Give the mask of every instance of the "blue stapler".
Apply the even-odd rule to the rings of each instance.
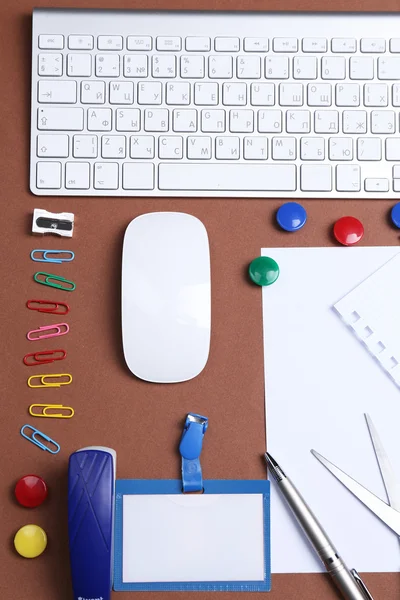
[[[113,541],[115,494],[116,451],[103,447],[86,447],[72,454],[69,461],[68,484],[68,523],[70,560],[74,600],[110,600],[113,578]]]

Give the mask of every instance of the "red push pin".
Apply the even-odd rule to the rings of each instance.
[[[46,498],[48,493],[47,485],[41,477],[34,475],[26,475],[17,482],[15,489],[15,495],[18,503],[25,507],[32,508],[36,507],[42,504]]]
[[[364,228],[361,222],[357,218],[350,216],[346,216],[337,220],[334,226],[333,230],[334,236],[339,243],[346,246],[351,246],[359,242],[362,238],[364,234]]]

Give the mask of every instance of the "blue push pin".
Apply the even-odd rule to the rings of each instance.
[[[281,205],[276,214],[276,219],[280,227],[284,230],[290,232],[296,231],[302,228],[305,224],[307,219],[307,215],[306,211],[303,206],[295,202],[288,202],[282,205]]]
[[[400,203],[398,203],[394,205],[391,211],[391,220],[395,227],[400,228]]]

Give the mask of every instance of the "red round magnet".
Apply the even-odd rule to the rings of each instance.
[[[333,230],[334,236],[339,243],[346,246],[350,246],[355,244],[359,242],[362,238],[364,233],[364,228],[361,222],[357,218],[350,216],[346,216],[339,219],[335,222]]]
[[[46,499],[48,492],[47,486],[45,482],[41,477],[34,475],[26,475],[17,482],[15,489],[15,495],[18,503],[25,507],[32,508],[39,506]]]

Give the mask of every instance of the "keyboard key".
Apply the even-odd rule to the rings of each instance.
[[[124,77],[144,78],[148,76],[148,57],[145,55],[135,55],[131,56],[126,54],[124,57]]]
[[[297,38],[273,38],[273,52],[297,52],[298,48],[298,42]]]
[[[273,106],[275,103],[275,85],[272,83],[251,83],[251,104],[254,106]]]
[[[375,111],[377,110],[371,112],[371,133],[378,134],[391,134],[395,133],[395,112],[389,110]]]
[[[324,138],[320,137],[307,137],[305,138],[301,138],[300,151],[300,156],[301,160],[325,160],[325,142]]]
[[[392,89],[392,102],[393,106],[397,107],[400,106],[400,85],[398,84],[393,84]]]
[[[395,179],[399,179],[400,177],[400,165],[394,165],[393,168],[393,178]]]
[[[222,160],[238,160],[240,157],[240,138],[232,136],[216,137],[215,144],[216,148],[215,153],[215,158]]]
[[[101,152],[102,158],[125,158],[126,154],[126,140],[125,136],[115,135],[106,136],[102,135],[102,148]]]
[[[355,39],[351,38],[333,38],[331,45],[332,52],[337,53],[352,53],[356,52],[357,43]]]
[[[351,134],[353,133],[362,134],[367,132],[367,115],[366,111],[343,111],[343,132]]]
[[[317,79],[317,60],[315,57],[303,56],[301,57],[297,57],[293,59],[293,79]]]
[[[68,54],[67,59],[67,75],[69,76],[80,77],[91,76],[91,54]]]
[[[329,159],[333,161],[340,161],[353,160],[353,139],[349,137],[331,137],[329,140]]]
[[[216,132],[216,133],[225,131],[225,111],[220,109],[216,110],[201,110],[201,131],[204,132]]]
[[[209,37],[187,37],[185,43],[186,51],[201,52],[206,52],[210,51],[211,47],[211,42]]]
[[[386,43],[385,39],[377,38],[365,38],[361,40],[361,44],[360,48],[362,53],[384,53],[386,50]]]
[[[240,42],[239,38],[235,37],[216,37],[215,40],[215,51],[222,52],[238,52],[240,49]]]
[[[242,106],[246,105],[247,101],[247,85],[244,83],[223,83],[223,94],[222,98],[224,106]]]
[[[103,35],[99,35],[97,41],[99,51],[100,50],[122,50],[123,46],[123,40],[122,36],[116,35],[108,35],[110,36]]]
[[[308,53],[318,53],[327,51],[327,40],[324,38],[304,38],[302,44],[303,52]]]
[[[310,133],[310,111],[306,110],[291,110],[286,113],[286,131],[289,133]]]
[[[279,86],[279,104],[282,106],[303,106],[303,84],[291,84],[293,83],[285,84],[280,83]]]
[[[332,100],[332,89],[331,84],[316,84],[308,84],[307,89],[307,102],[309,106],[331,106]]]
[[[38,102],[55,104],[60,103],[65,104],[76,103],[77,98],[76,83],[75,81],[45,80],[40,80],[38,83]]]
[[[61,163],[57,162],[37,162],[37,175],[36,184],[38,188],[43,189],[61,189]]]
[[[186,55],[182,55],[180,59],[180,74],[182,78],[204,78],[205,74],[205,64],[203,56],[194,55],[190,56]]]
[[[190,84],[186,82],[180,82],[178,81],[173,83],[168,83],[166,86],[166,103],[170,105],[188,105],[191,99],[190,92]]]
[[[179,136],[159,136],[159,159],[183,159],[183,138]]]
[[[368,80],[373,79],[374,75],[374,59],[371,57],[351,57],[350,60],[350,74],[349,72],[350,79],[357,80]]]
[[[346,65],[344,57],[323,57],[321,65],[321,75],[322,79],[333,80],[340,80],[345,79],[346,71]]]
[[[372,106],[376,107],[381,106],[388,106],[388,91],[387,84],[366,84],[364,87],[364,106]]]
[[[400,38],[392,38],[390,41],[390,52],[395,53],[400,53]]]
[[[63,35],[39,35],[39,45],[38,43],[40,49],[60,49],[60,50],[64,48],[64,39]]]
[[[89,189],[90,185],[90,164],[86,162],[67,162],[65,166],[65,187],[68,189]]]
[[[307,164],[305,165],[301,165],[300,170],[300,187],[302,191],[311,191],[315,192],[330,191],[332,190],[332,180],[331,165],[321,165]]]
[[[242,110],[231,110],[229,116],[229,130],[233,133],[252,133],[254,130],[254,112],[251,110]]]
[[[296,138],[292,137],[274,137],[271,141],[271,149],[272,159],[277,160],[296,160]]]
[[[192,136],[187,138],[187,155],[188,159],[195,160],[207,160],[211,158],[212,149],[212,142],[210,137],[206,136],[196,137]]]
[[[194,101],[196,105],[203,106],[210,106],[217,105],[219,100],[218,87],[218,83],[198,83],[196,82],[194,86]]]
[[[336,168],[336,190],[342,192],[359,192],[361,189],[361,174],[360,167],[356,165],[338,165]]]
[[[116,111],[116,131],[139,131],[141,122],[140,117],[140,110],[135,108],[136,109],[120,109]]]
[[[162,103],[162,84],[159,82],[143,82],[138,85],[138,104],[147,105],[158,105]]]
[[[339,115],[338,111],[315,111],[314,118],[314,128],[316,133],[337,133],[339,129],[338,121],[339,119]]]
[[[38,55],[38,75],[43,76],[57,77],[62,76],[63,64],[63,58],[61,54],[42,53]]]
[[[96,77],[120,77],[120,58],[118,54],[100,54],[96,56]]]
[[[249,160],[264,160],[268,158],[268,141],[266,137],[259,136],[255,137],[244,137],[244,159]]]
[[[378,57],[378,78],[382,80],[396,80],[400,79],[400,57],[388,57]]]
[[[173,110],[173,132],[197,132],[197,111],[192,109],[184,109],[182,110]]]
[[[289,79],[289,58],[284,56],[270,56],[265,58],[265,77],[268,79]]]
[[[133,158],[151,159],[154,158],[154,146],[155,142],[153,136],[142,136],[131,136],[130,141],[130,157]]]
[[[400,138],[387,138],[386,141],[386,160],[391,161],[400,161]]]
[[[38,109],[38,129],[43,130],[79,131],[83,129],[83,108],[73,108],[46,106]]]
[[[124,163],[122,170],[122,187],[127,190],[149,190],[154,189],[154,165],[150,163],[140,163],[137,162],[133,163]]]
[[[94,46],[93,37],[92,35],[69,35],[68,40],[68,48],[71,50],[92,50]]]
[[[259,79],[261,76],[261,59],[257,56],[248,55],[246,56],[237,56],[237,79]]]
[[[268,52],[269,48],[269,42],[268,38],[249,37],[244,39],[244,51],[249,52],[254,52],[261,53]]]
[[[278,110],[258,110],[258,131],[261,133],[280,133],[282,130],[282,111]]]
[[[363,137],[357,139],[357,159],[360,161],[378,161],[382,159],[381,143],[381,139],[376,137]]]
[[[98,143],[97,136],[93,135],[84,135],[73,135],[73,154],[74,158],[96,158],[98,154],[97,147]]]
[[[233,77],[232,56],[223,55],[215,56],[209,56],[209,77],[212,79],[229,79]]]
[[[152,49],[152,38],[149,36],[128,36],[127,41],[127,49],[130,51],[148,51]]]
[[[360,105],[360,88],[359,84],[349,83],[342,83],[340,84],[336,84],[336,105],[340,107],[356,107]]]
[[[96,80],[92,81],[81,81],[81,102],[84,104],[105,104],[105,82]]]
[[[109,100],[110,104],[129,105],[133,104],[134,96],[134,90],[132,82],[123,82],[110,82],[109,93]]]
[[[156,38],[156,49],[159,51],[181,51],[181,37],[169,37],[161,36]]]
[[[156,55],[152,57],[152,76],[156,78],[176,78],[176,59],[174,55]]]
[[[42,134],[37,136],[37,156],[40,157],[56,158],[59,157],[68,157],[69,153],[69,136],[62,134]]]
[[[118,189],[118,173],[119,167],[118,163],[105,163],[100,162],[94,164],[94,189]]]
[[[382,178],[366,178],[364,183],[365,187],[365,191],[370,192],[376,192],[380,193],[389,191],[389,183],[388,179]]]
[[[215,164],[211,163],[205,164],[173,163],[173,164],[159,164],[159,188],[163,190],[214,191],[296,191],[296,165],[248,164]]]
[[[144,127],[145,131],[152,132],[163,132],[168,131],[169,125],[169,111],[166,109],[146,109],[144,116]]]
[[[93,109],[88,109],[87,122],[87,129],[90,131],[110,131],[112,128],[112,113],[111,109],[105,108]]]

